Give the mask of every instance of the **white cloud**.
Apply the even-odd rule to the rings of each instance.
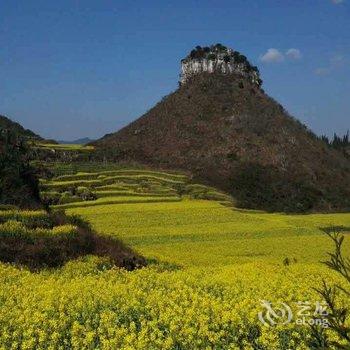
[[[269,48],[265,54],[260,56],[260,60],[265,63],[275,63],[284,61],[284,56],[279,50],[274,48]]]
[[[315,70],[315,74],[320,76],[324,76],[329,74],[330,72],[330,68],[320,67],[322,68],[318,68]]]
[[[331,58],[329,60],[328,65],[324,67],[320,67],[315,70],[315,74],[318,75],[322,76],[327,75],[337,70],[342,68],[345,65],[346,61],[345,57],[343,55],[339,54],[333,54]]]
[[[331,0],[333,4],[337,5],[342,3],[345,1],[343,0]]]
[[[330,66],[334,68],[338,68],[343,66],[345,63],[345,59],[343,55],[339,54],[335,54],[331,57],[330,62]]]
[[[269,48],[266,53],[260,56],[260,61],[264,62],[265,63],[278,63],[284,61],[286,57],[287,58],[292,61],[296,61],[301,59],[302,55],[300,50],[295,48],[291,48],[286,51],[285,54],[283,53],[279,50],[275,48]]]
[[[286,57],[292,60],[300,60],[302,57],[302,55],[299,49],[291,48],[287,50],[285,56],[286,54]]]

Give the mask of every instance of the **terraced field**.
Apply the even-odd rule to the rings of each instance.
[[[95,148],[94,147],[77,144],[62,144],[50,143],[34,142],[34,147],[38,148],[54,150],[59,151],[78,151],[82,152],[87,151],[91,151]]]
[[[120,170],[106,170],[98,172],[81,172],[71,175],[61,175],[49,180],[41,180],[42,197],[55,208],[65,209],[75,207],[85,207],[105,204],[135,203],[178,202],[185,198],[210,198],[227,202],[233,202],[231,197],[212,188],[197,184],[191,184],[190,180],[187,176],[180,174],[176,174],[146,170],[118,169]]]
[[[307,324],[296,324],[300,302],[307,303],[314,308],[321,299],[313,288],[320,286],[323,278],[332,283],[342,283],[340,278],[320,263],[332,248],[330,241],[319,228],[334,225],[343,226],[345,236],[345,255],[350,256],[349,232],[350,213],[336,214],[290,215],[241,210],[233,206],[234,201],[228,196],[205,186],[192,183],[190,178],[184,175],[136,169],[101,169],[88,172],[80,170],[75,174],[65,171],[48,181],[42,181],[43,195],[55,194],[59,202],[52,208],[65,209],[68,214],[77,214],[88,220],[99,233],[120,238],[145,256],[149,262],[148,267],[128,273],[116,268],[105,259],[89,257],[70,262],[58,270],[35,273],[0,264],[0,282],[3,287],[0,291],[0,343],[4,349],[16,348],[31,349],[172,349],[257,349],[266,350],[309,349],[310,329]],[[294,317],[291,322],[270,327],[262,325],[258,317],[262,300],[290,304]],[[349,306],[350,301],[345,298],[341,301]]]

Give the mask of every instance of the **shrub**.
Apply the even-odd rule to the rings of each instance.
[[[47,206],[54,205],[58,204],[60,199],[61,195],[59,192],[55,191],[43,191],[40,193],[42,202]]]
[[[223,59],[225,61],[223,62],[229,63],[231,59],[232,58],[228,55],[225,55]]]
[[[61,213],[56,213],[49,216],[54,225],[52,229],[43,227],[39,227],[32,229],[25,226],[23,222],[12,220],[0,224],[0,260],[4,262],[14,263],[28,266],[33,269],[44,267],[56,267],[60,266],[69,260],[77,258],[81,256],[92,254],[103,257],[109,257],[115,265],[131,270],[136,268],[145,264],[145,260],[136,254],[116,239],[106,237],[102,237],[93,232],[88,224],[78,217],[68,217]]]
[[[88,188],[87,187],[79,186],[76,190],[76,195],[80,197],[83,201],[95,200],[97,197],[94,192],[93,192]]]
[[[59,204],[65,204],[70,203],[77,202],[81,201],[81,198],[79,196],[73,195],[68,191],[66,191],[62,193],[59,200]]]
[[[222,43],[218,43],[214,45],[214,48],[218,50],[219,51],[223,51],[227,50],[227,47],[221,44]]]
[[[14,220],[10,220],[2,224],[0,224],[0,237],[21,237],[25,236],[26,231],[26,227],[20,222]]]
[[[332,331],[337,335],[338,339],[334,341],[334,337],[329,338],[329,333],[324,330],[326,329],[315,326],[311,327],[312,331],[312,339],[310,342],[311,349],[326,349],[330,348],[341,349],[350,349],[350,324],[348,323],[350,314],[350,309],[345,306],[338,303],[340,295],[346,298],[350,298],[350,259],[344,256],[342,250],[345,236],[341,234],[341,228],[333,227],[320,229],[330,237],[334,245],[334,252],[329,254],[330,258],[325,264],[344,278],[345,285],[339,285],[329,286],[327,282],[323,281],[323,289],[316,289],[327,305],[327,311],[328,329]]]

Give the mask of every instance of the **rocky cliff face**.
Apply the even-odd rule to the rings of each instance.
[[[181,65],[180,84],[184,84],[192,78],[195,75],[205,72],[212,73],[218,73],[226,75],[238,74],[248,79],[252,83],[260,87],[262,83],[257,67],[251,65],[245,56],[242,55],[238,52],[219,44],[204,48],[197,46],[186,58],[181,61]]]

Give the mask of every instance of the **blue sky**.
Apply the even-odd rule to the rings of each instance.
[[[317,133],[345,132],[350,126],[350,0],[283,0],[177,1],[121,1],[87,0],[81,1],[3,0],[0,5],[0,114],[4,114],[48,138],[71,139],[87,136],[95,138],[119,129],[145,112],[164,96],[177,88],[180,60],[196,45],[208,45],[219,42],[243,53],[260,68],[265,91],[285,106],[290,113],[300,119]]]

